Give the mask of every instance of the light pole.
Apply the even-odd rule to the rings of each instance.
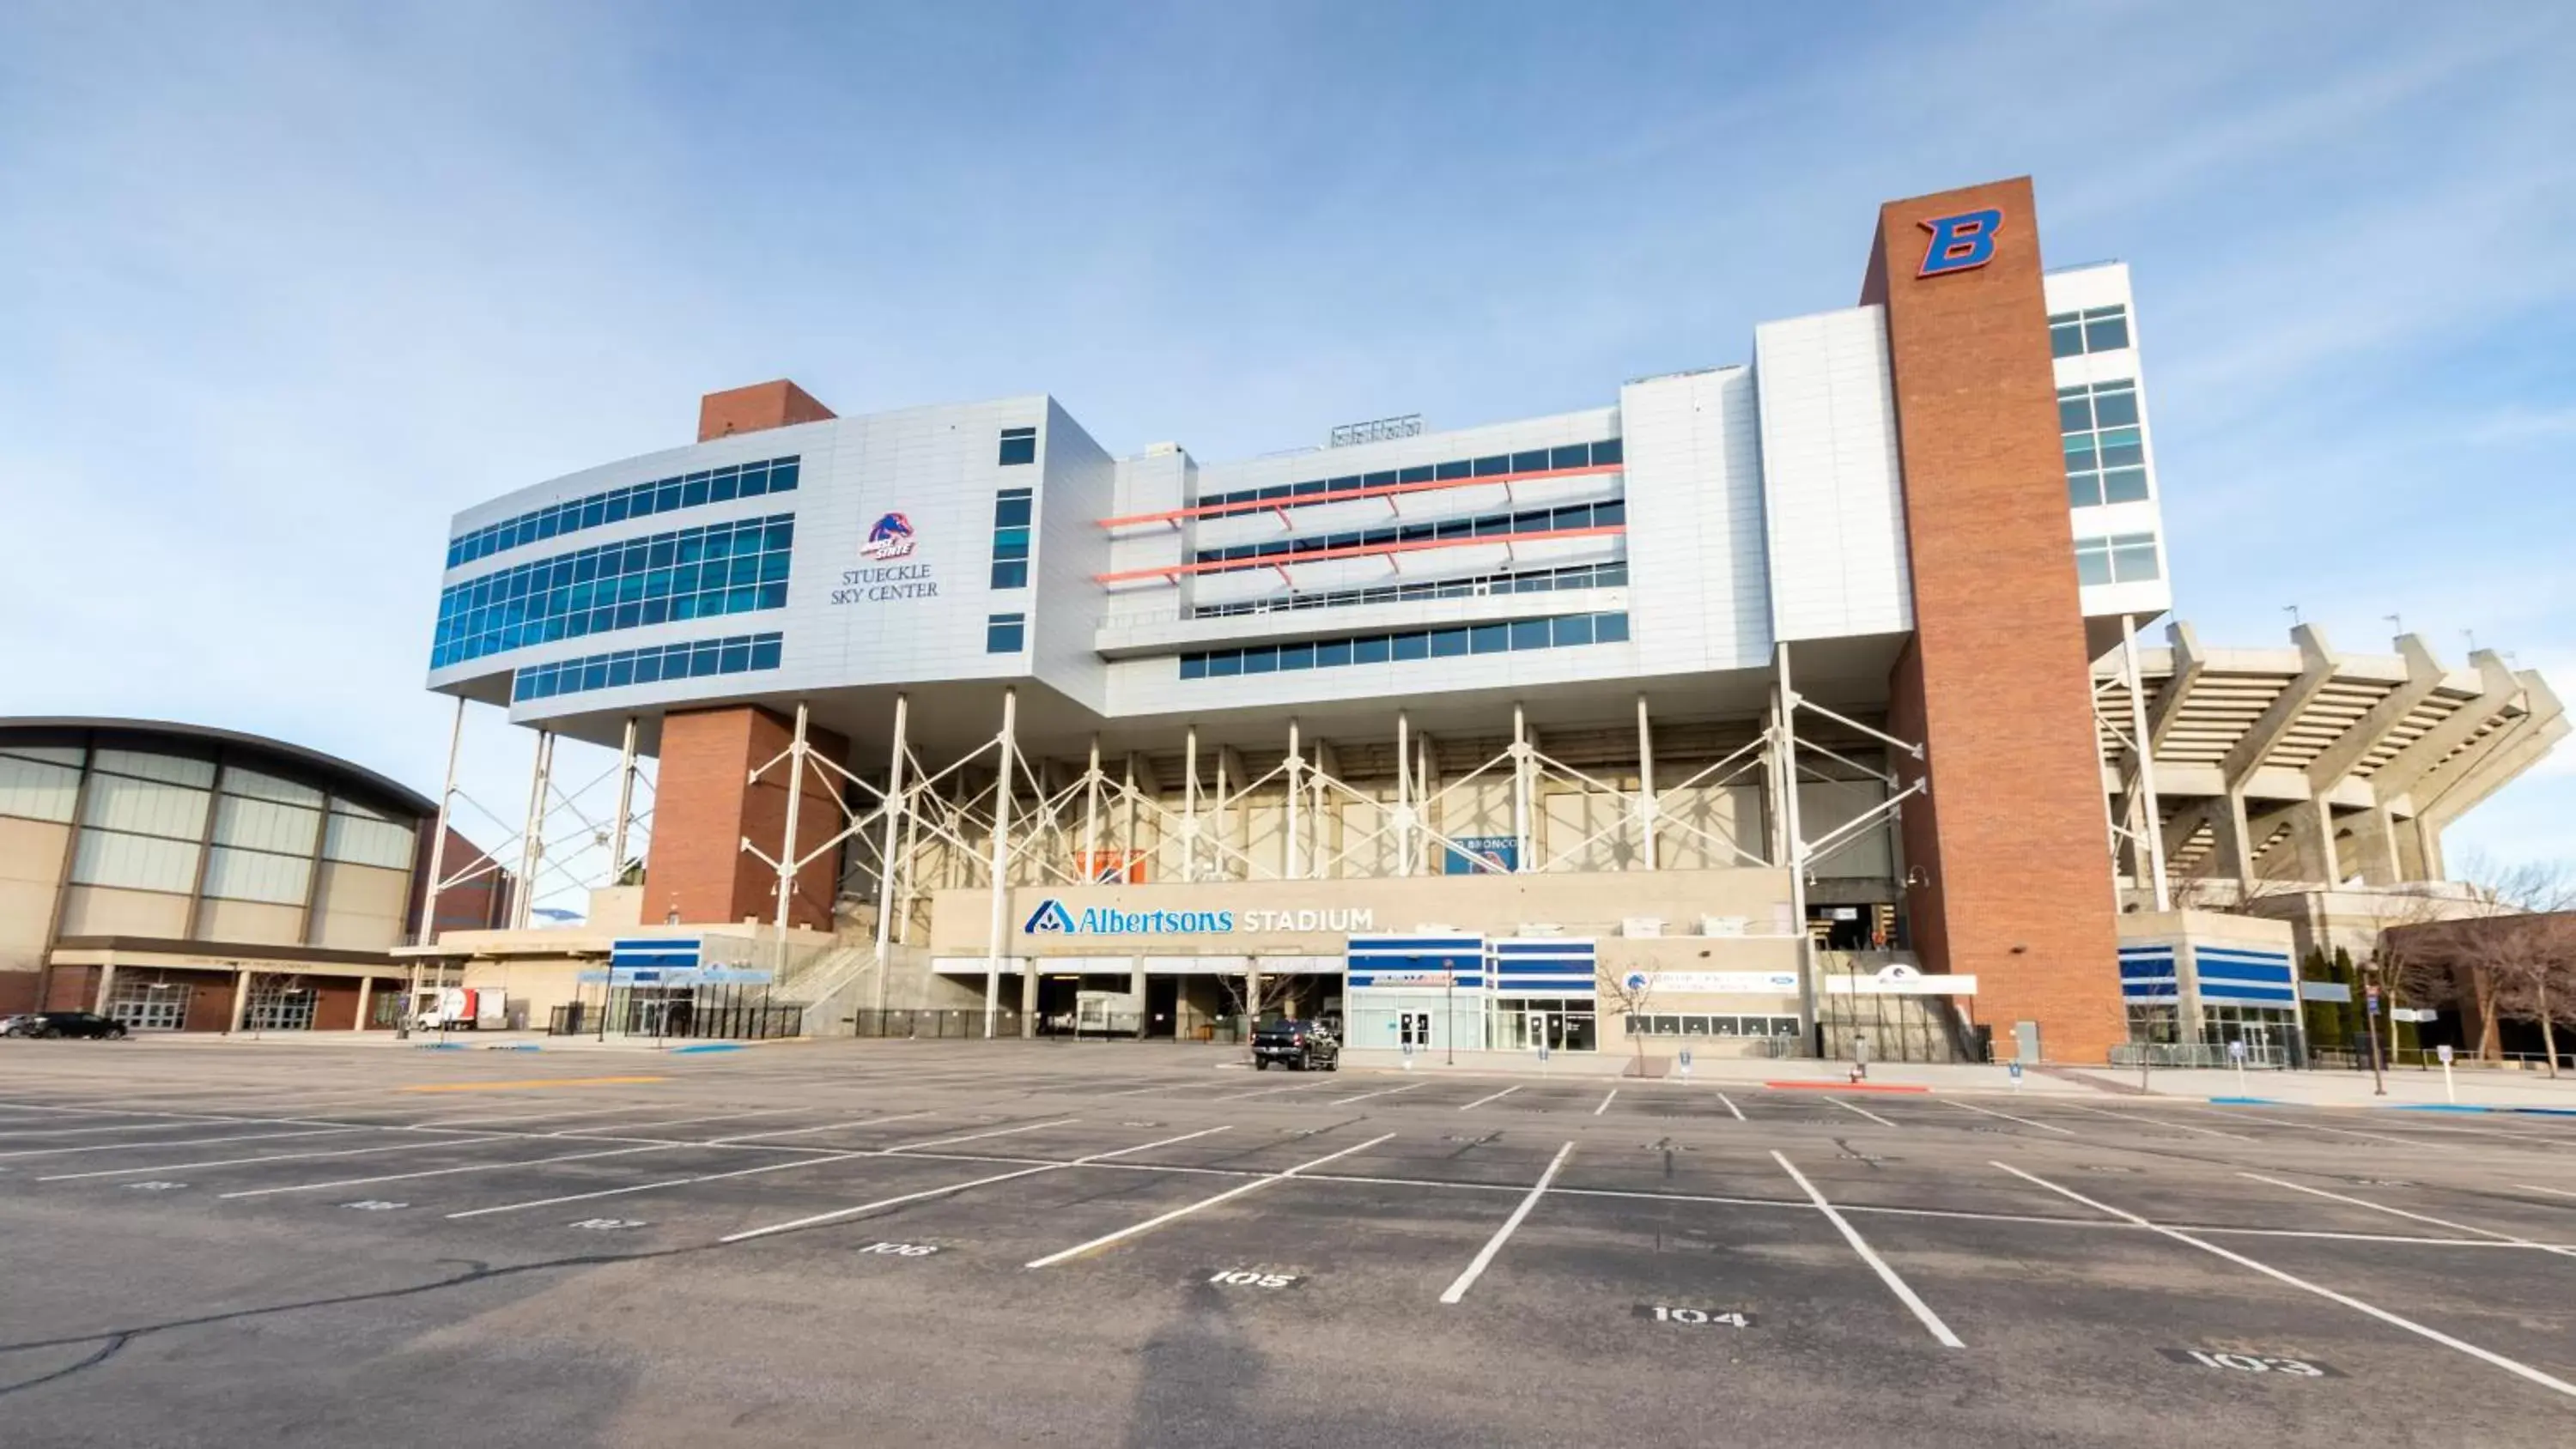
[[[2379,969],[2378,959],[2374,956],[2365,960],[2362,967],[2365,980],[2365,1027],[2369,1042],[2371,1067],[2374,1083],[2374,1096],[2386,1096],[2377,1028],[2381,993],[2377,978]]]
[[[1455,1030],[1454,1007],[1454,987],[1457,964],[1454,958],[1444,958],[1444,1032],[1445,1064],[1454,1066],[1454,1042]]]

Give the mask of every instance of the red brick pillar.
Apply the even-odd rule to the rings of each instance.
[[[1912,940],[1928,969],[1977,975],[1976,1015],[1994,1028],[2003,1055],[2015,1022],[2037,1021],[2049,1059],[2100,1062],[2126,1033],[2117,975],[2116,911],[2090,693],[2088,649],[2080,610],[2031,186],[2023,177],[1885,205],[1862,296],[1886,309],[1912,578],[1915,635],[1891,675],[1891,731],[1924,742],[1929,760],[1906,775],[1929,771],[1931,797],[1906,802],[1902,834],[1907,863],[1925,878],[1905,891]]]
[[[643,903],[644,924],[662,924],[674,910],[685,925],[775,920],[777,877],[772,867],[740,847],[746,837],[774,859],[783,845],[789,764],[782,759],[753,783],[750,774],[787,750],[793,739],[793,722],[756,706],[738,706],[667,714],[663,721]],[[800,810],[798,854],[810,853],[844,827],[833,775],[808,767]],[[829,930],[838,861],[828,853],[801,870],[790,910],[791,925]],[[831,731],[808,727],[809,750],[837,764],[846,764],[847,741]]]

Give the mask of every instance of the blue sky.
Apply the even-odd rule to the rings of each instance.
[[[2560,4],[1946,5],[812,5],[87,5],[36,0],[0,17],[0,711],[167,716],[291,737],[435,789],[448,710],[421,688],[447,516],[468,503],[576,468],[688,441],[700,393],[784,374],[843,412],[1047,390],[1116,452],[1168,437],[1218,460],[1316,441],[1332,422],[1417,410],[1448,426],[1603,404],[1626,376],[1743,360],[1754,322],[1852,302],[1878,201],[2021,172],[2035,175],[2051,263],[2120,257],[2134,265],[2179,608],[2210,644],[2280,644],[2292,606],[2351,651],[2385,650],[2391,613],[2463,664],[2466,632],[2576,691],[2576,11]],[[2576,859],[2576,750],[2564,750],[2454,831],[2453,854]],[[469,735],[468,788],[514,817],[529,746],[487,713]]]

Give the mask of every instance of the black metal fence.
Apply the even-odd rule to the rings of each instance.
[[[982,1007],[967,1008],[859,1010],[839,1018],[853,1035],[864,1038],[923,1039],[976,1039],[986,1036],[986,1013]],[[1125,1040],[1139,1039],[1134,1014],[1117,1014],[1102,1022],[1082,1023],[1073,1012],[1044,1013],[1035,1018],[1034,1035],[1047,1038]],[[1232,1045],[1246,1039],[1238,1016],[1184,1022],[1177,1040]],[[1004,1007],[993,1012],[991,1034],[997,1039],[1017,1039],[1021,1033],[1021,1012]],[[1174,1040],[1168,1027],[1157,1039]]]
[[[605,1002],[584,997],[552,1008],[546,1029],[551,1036],[612,1035],[673,1040],[761,1040],[800,1036],[804,1029],[804,1007],[772,1003],[766,984],[713,984],[677,990],[616,988],[605,993]]]

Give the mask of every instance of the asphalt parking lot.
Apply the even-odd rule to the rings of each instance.
[[[1242,1070],[1211,1049],[845,1042],[679,1056],[145,1043],[0,1042],[0,1439],[25,1445],[1304,1444],[2114,1445],[2576,1443],[2576,1120],[2219,1106],[2161,1099],[1919,1095]]]

